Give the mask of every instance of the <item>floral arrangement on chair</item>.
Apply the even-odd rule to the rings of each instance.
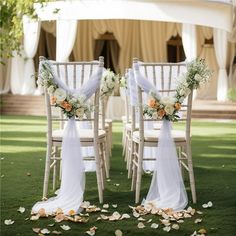
[[[153,119],[164,119],[172,121],[177,121],[179,117],[177,112],[181,109],[181,105],[187,96],[191,93],[193,89],[197,89],[203,84],[210,80],[211,72],[206,65],[204,59],[198,59],[198,58],[188,63],[187,64],[187,72],[183,74],[178,80],[176,92],[173,96],[162,97],[158,94],[152,90],[149,94],[150,97],[148,101],[148,104],[144,106],[143,114]]]
[[[109,69],[107,69],[103,74],[102,80],[101,83],[101,96],[110,96],[113,92],[115,88],[116,84],[118,84],[119,79],[119,75],[117,75],[112,71]]]
[[[127,89],[128,88],[127,81],[127,77],[125,74],[124,77],[123,75],[119,81],[120,87],[123,88]]]
[[[46,60],[41,64],[41,68],[39,74],[38,84],[46,89],[50,97],[50,104],[56,107],[60,107],[65,115],[69,118],[74,117],[76,117],[81,120],[84,118],[84,115],[88,116],[87,115],[90,110],[90,106],[89,105],[85,103],[85,98],[83,95],[71,94],[66,91],[62,88],[60,88],[56,82],[55,82],[53,73],[50,64]]]

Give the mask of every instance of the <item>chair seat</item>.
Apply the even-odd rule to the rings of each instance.
[[[144,131],[144,141],[149,142],[158,142],[158,140],[160,136],[160,130],[148,130]],[[175,142],[185,142],[186,140],[185,133],[184,131],[176,130],[172,130],[171,134]],[[133,139],[135,142],[139,142],[140,138],[139,135],[139,131],[135,131],[134,133],[133,131]]]
[[[79,129],[79,134],[81,143],[82,142],[92,142],[94,139],[94,133],[93,129]],[[52,133],[52,140],[55,141],[62,141],[63,131],[64,130],[54,130]],[[100,139],[105,137],[106,136],[106,132],[103,130],[99,130],[98,134],[98,138]]]
[[[126,123],[126,125],[125,126],[127,131],[131,131],[132,125],[131,123]],[[135,129],[136,130],[140,129],[139,128],[139,124],[137,122]]]

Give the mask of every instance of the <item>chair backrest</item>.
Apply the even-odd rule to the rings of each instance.
[[[177,81],[178,83],[178,77],[187,70],[186,63],[183,62],[179,63],[149,63],[139,62],[135,57],[132,63],[138,63],[138,67],[141,74],[145,77],[155,86],[162,97],[169,96],[173,95],[176,91]],[[184,123],[186,136],[186,140],[190,140],[191,115],[192,107],[192,93],[190,93],[183,103],[179,111],[180,117],[179,121]],[[139,115],[139,128],[141,131],[144,130],[144,121],[153,121],[153,119],[149,119],[143,116],[143,105],[148,102],[146,100],[146,95],[142,89],[138,85],[138,93]]]
[[[97,71],[98,67],[104,67],[104,58],[100,56],[98,61],[93,61],[71,62],[59,62],[53,61],[52,63],[54,71],[57,77],[66,85],[71,89],[77,89],[81,88],[83,84],[87,82],[93,73]],[[64,128],[64,123],[68,120],[62,112],[61,108],[56,107],[50,104],[50,96],[45,89],[45,99],[47,110],[47,115],[48,131],[49,139],[53,129],[60,129]],[[82,120],[76,119],[76,121],[80,122],[89,121],[93,126],[95,131],[98,131],[99,113],[99,105],[100,85],[96,91],[94,95],[89,99],[89,103],[91,104],[93,108],[87,119],[86,118]],[[96,135],[98,134],[93,134]]]

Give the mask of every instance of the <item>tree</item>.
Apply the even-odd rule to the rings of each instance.
[[[43,4],[49,0],[2,0],[0,3],[0,57],[3,58],[12,57],[12,52],[15,51],[20,52],[21,45],[23,33],[23,25],[22,21],[23,15],[27,15],[32,18],[37,18],[33,5],[35,3],[39,3]]]

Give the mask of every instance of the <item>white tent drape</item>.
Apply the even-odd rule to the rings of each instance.
[[[197,56],[197,42],[196,31],[196,27],[195,25],[183,23],[182,26],[182,38],[183,46],[186,57],[186,59],[188,62],[196,58]],[[193,99],[197,98],[196,97],[196,89],[193,93]]]
[[[217,100],[220,101],[226,101],[227,99],[228,81],[226,69],[227,51],[227,32],[223,30],[219,29],[214,29],[213,32],[214,41],[214,45],[216,57],[219,67],[218,77],[217,90]]]
[[[21,94],[22,90],[22,86],[24,75],[24,61],[23,57],[19,56],[16,52],[13,52],[13,57],[11,58],[11,62],[10,79],[10,86],[12,94]]]
[[[29,19],[27,16],[24,16],[23,19],[24,43],[24,51],[25,55],[24,70],[24,78],[22,90],[22,94],[25,95],[30,94],[34,94],[36,88],[34,74],[35,74],[35,70],[34,63],[33,59],[35,55],[37,50],[40,33],[41,26],[41,22]]]
[[[56,61],[63,62],[69,61],[68,60],[68,59],[73,48],[76,36],[77,28],[77,20],[57,20],[56,29],[56,35],[57,39],[56,48]]]

